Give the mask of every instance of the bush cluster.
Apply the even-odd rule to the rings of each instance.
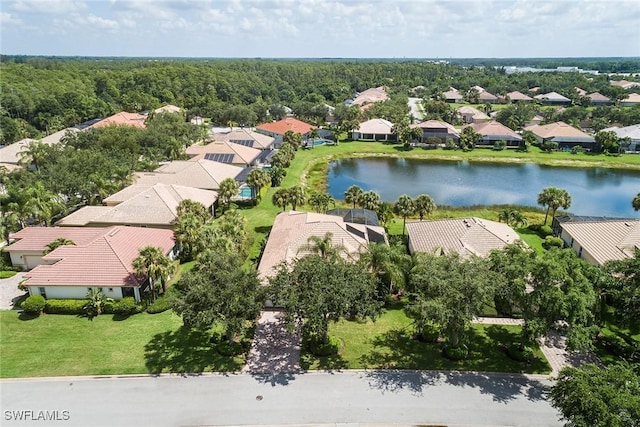
[[[64,299],[49,299],[46,301],[45,312],[49,314],[59,314],[76,315],[80,315],[84,314],[84,306],[87,304],[88,300]]]
[[[464,343],[457,347],[453,347],[448,344],[444,346],[443,351],[444,356],[449,359],[454,361],[458,361],[466,359],[469,351],[467,346]]]
[[[315,355],[320,357],[324,357],[338,354],[341,347],[341,343],[340,339],[334,336],[330,336],[328,342],[324,343],[318,340],[314,339],[309,341],[309,348],[311,352]]]
[[[600,334],[598,337],[598,344],[608,352],[616,356],[624,358],[632,358],[635,354],[640,359],[640,346],[628,343],[624,338],[618,335],[604,335]]]
[[[223,356],[230,357],[238,355],[244,353],[244,348],[240,342],[234,342],[228,343],[230,342],[226,340],[216,344],[216,348],[219,354]]]
[[[548,250],[555,247],[558,248],[562,248],[564,244],[563,240],[561,238],[550,236],[546,236],[544,241],[542,244],[543,248]]]
[[[535,355],[534,349],[528,346],[522,346],[521,343],[515,342],[508,347],[507,353],[511,359],[521,362],[530,362],[534,359]]]
[[[169,299],[166,295],[159,298],[148,306],[146,310],[149,314],[154,314],[161,313],[168,310],[172,308],[173,303],[170,298]]]
[[[437,341],[440,336],[441,330],[440,326],[432,322],[428,322],[423,326],[422,330],[419,334],[418,339],[423,342],[430,343],[438,342]]]
[[[22,304],[22,308],[25,312],[29,313],[38,314],[42,312],[45,307],[45,299],[40,295],[30,295]]]

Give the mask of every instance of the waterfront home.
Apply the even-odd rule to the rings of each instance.
[[[421,140],[422,143],[426,143],[433,138],[437,138],[440,143],[445,143],[447,139],[456,142],[459,140],[460,132],[452,125],[446,122],[438,120],[428,120],[423,122],[411,125],[411,127],[421,129],[423,133]]]
[[[215,140],[205,145],[196,144],[192,145],[186,149],[186,154],[192,160],[204,159],[226,164],[242,167],[242,168],[257,164],[257,159],[261,156],[262,150],[256,149],[242,144],[238,144],[225,141]]]
[[[276,138],[281,137],[288,131],[301,134],[304,138],[315,128],[317,127],[312,125],[291,117],[286,117],[286,118],[273,122],[262,124],[256,127],[256,132]]]
[[[591,136],[580,130],[561,121],[545,125],[536,125],[525,127],[524,130],[532,132],[536,137],[539,143],[547,141],[552,141],[558,143],[558,148],[568,150],[576,146],[580,146],[587,150],[593,151],[597,150],[595,139]]]
[[[631,152],[635,153],[640,152],[640,124],[633,125],[624,127],[611,127],[602,130],[606,131],[610,131],[615,133],[621,141],[621,148],[626,152]],[[628,141],[624,140],[628,138]]]
[[[375,118],[366,121],[360,124],[359,128],[352,132],[352,140],[377,141],[396,141],[397,137],[392,131],[394,125],[386,119]]]
[[[477,146],[493,146],[500,141],[504,141],[507,147],[519,147],[524,139],[521,136],[509,128],[498,122],[493,120],[488,122],[474,123],[467,125],[473,128],[475,132],[481,135],[481,137],[476,143]]]
[[[11,253],[12,259],[20,257],[28,259],[29,266],[34,268],[24,275],[25,279],[22,283],[28,290],[30,295],[41,295],[46,298],[63,299],[84,299],[90,290],[99,289],[108,297],[117,300],[130,296],[140,302],[144,279],[136,276],[132,263],[139,254],[139,250],[147,246],[159,247],[164,254],[174,258],[176,245],[172,230],[119,226],[110,228],[78,229],[28,227],[10,236],[16,241],[5,249]],[[60,237],[72,240],[76,244],[61,246],[44,255],[45,246]],[[26,264],[16,264],[22,267]]]
[[[251,128],[235,128],[226,132],[214,133],[213,136],[215,141],[224,141],[264,151],[265,150],[272,150],[276,138],[253,131]]]

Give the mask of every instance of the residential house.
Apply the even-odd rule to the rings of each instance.
[[[201,125],[205,124],[205,120],[203,117],[197,116],[193,116],[195,117],[191,118],[190,123],[196,125]]]
[[[509,128],[496,121],[490,121],[486,122],[468,124],[482,137],[476,143],[477,146],[494,146],[495,143],[499,141],[505,141],[507,147],[519,147],[524,139],[521,136]]]
[[[587,94],[588,93],[584,90],[578,87],[574,87],[574,89],[579,96],[586,96]]]
[[[457,253],[463,257],[478,256],[487,256],[493,249],[502,249],[507,245],[520,240],[519,235],[510,227],[506,224],[474,217],[468,218],[457,218],[428,221],[408,222],[406,226],[408,235],[408,246],[410,254],[414,254],[418,252],[434,254],[451,253]]]
[[[396,141],[397,137],[392,131],[394,126],[392,123],[384,119],[374,118],[361,123],[358,129],[352,132],[352,139],[355,140],[378,141]]]
[[[227,178],[232,178],[241,182],[237,177],[243,172],[244,168],[237,166],[204,159],[192,161],[173,161],[159,167],[153,172],[140,172],[134,174],[134,182],[137,184],[146,184],[151,186],[157,183],[169,184],[173,184],[209,190],[218,190],[220,183]]]
[[[103,119],[92,125],[88,128],[99,128],[109,126],[130,126],[140,128],[142,129],[147,128],[145,122],[148,116],[144,114],[124,112],[123,111]]]
[[[537,137],[539,144],[548,141],[558,142],[558,149],[570,150],[575,146],[580,146],[587,150],[594,151],[600,150],[596,145],[595,139],[591,136],[563,122],[556,122],[545,125],[536,125],[525,127],[524,131],[531,131]]]
[[[540,100],[542,103],[552,105],[567,105],[571,104],[571,100],[568,98],[563,96],[556,92],[548,92],[550,93],[536,95],[534,98]]]
[[[479,86],[475,86],[471,89],[475,89],[478,93],[478,101],[481,103],[489,103],[493,104],[498,102],[498,97],[490,93],[483,88]]]
[[[513,91],[511,92],[510,92],[506,95],[509,100],[513,103],[524,102],[530,102],[534,99],[529,96],[518,91]]]
[[[525,124],[525,127],[527,127],[541,124],[545,119],[544,117],[538,114],[537,113],[534,117]]]
[[[89,206],[83,207],[67,216],[56,222],[57,226],[108,227],[118,225],[171,229],[178,217],[177,208],[180,202],[184,200],[191,200],[200,203],[214,215],[218,199],[216,191],[205,190],[177,185],[156,184],[146,189],[142,186],[132,186],[112,196],[106,200],[107,206]]]
[[[462,118],[465,123],[477,123],[486,122],[492,119],[486,114],[480,111],[473,107],[469,106],[463,106],[456,110]]]
[[[389,99],[389,97],[384,86],[379,86],[381,87],[371,88],[366,90],[360,93],[357,93],[353,99],[346,102],[345,105],[351,106],[352,105],[356,105],[360,107],[361,111],[365,110],[375,103],[385,101]]]
[[[446,122],[438,120],[428,120],[423,122],[411,125],[414,128],[419,128],[422,130],[423,134],[421,141],[422,143],[426,143],[434,138],[440,139],[440,143],[445,143],[448,139],[456,143],[459,139],[459,131],[452,125]]]
[[[118,226],[109,228],[93,229],[94,235],[89,237],[88,229],[75,229],[53,228],[54,232],[46,232],[46,239],[43,238],[43,230],[36,227],[28,227],[13,235],[17,242],[6,248],[17,255],[24,248],[31,252],[40,252],[39,264],[24,276],[26,280],[22,283],[29,291],[30,295],[41,295],[46,298],[59,299],[84,299],[90,290],[99,289],[108,297],[117,300],[130,296],[139,301],[146,284],[143,278],[136,276],[132,261],[139,255],[139,250],[147,246],[159,247],[163,253],[173,258],[175,243],[172,230]],[[75,236],[75,245],[62,246],[45,255],[42,254],[49,238],[56,237]]]
[[[623,80],[614,80],[610,81],[610,86],[616,86],[620,87],[625,90],[640,87],[640,83],[639,82],[635,82]]]
[[[604,131],[612,131],[617,135],[620,140],[628,138],[628,142],[622,142],[622,147],[625,152],[631,152],[636,153],[640,152],[640,124],[633,125],[624,127],[612,127],[604,129]]]
[[[213,136],[216,141],[225,141],[246,146],[252,148],[264,151],[265,150],[272,150],[274,144],[275,138],[254,131],[250,128],[234,128],[227,132],[215,133]]]
[[[174,105],[168,104],[154,110],[155,115],[156,114],[165,113],[170,113],[181,114],[185,111],[183,109]]]
[[[280,213],[276,217],[261,259],[258,269],[260,277],[265,279],[273,275],[277,266],[283,261],[288,262],[311,253],[307,247],[310,237],[324,238],[330,232],[332,244],[344,248],[344,256],[357,257],[366,248],[369,243],[387,243],[387,238],[383,227],[345,222],[341,216],[304,212],[290,211]]]
[[[27,138],[23,139],[12,144],[0,147],[0,165],[12,170],[16,168],[21,162],[23,154],[22,153],[28,150],[28,147],[31,142],[39,141],[43,144],[51,146],[51,145],[58,144],[67,133],[74,133],[79,131],[79,129],[74,127],[72,128],[67,128],[47,136],[39,140]]]
[[[247,167],[257,164],[257,160],[261,155],[263,151],[242,144],[238,144],[225,141],[219,141],[215,140],[205,145],[193,144],[186,149],[186,154],[193,160],[205,159],[221,163],[233,165],[241,167]]]
[[[631,93],[625,98],[621,100],[619,105],[625,107],[629,107],[634,106],[640,104],[640,95],[635,93]]]
[[[451,86],[450,90],[443,93],[443,97],[446,103],[460,103],[464,102],[464,98],[462,94],[456,89],[452,87]]]
[[[607,97],[597,92],[595,92],[587,95],[585,95],[591,99],[591,103],[595,106],[608,105],[611,103],[610,98]]]
[[[380,225],[376,212],[371,210],[358,208],[338,208],[329,210],[325,213],[328,215],[333,215],[341,217],[346,223],[351,223],[367,225],[378,226]]]
[[[256,132],[276,138],[281,137],[288,131],[301,134],[304,138],[310,132],[317,127],[291,117],[288,117],[275,122],[265,123],[256,127]]]
[[[566,215],[555,217],[554,222],[554,231],[563,241],[565,246],[574,250],[579,257],[595,265],[601,266],[611,260],[620,260],[633,257],[635,249],[640,249],[640,219],[631,219],[577,216]]]

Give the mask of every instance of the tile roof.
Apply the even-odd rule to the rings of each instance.
[[[593,102],[609,102],[610,100],[611,99],[597,92],[595,92],[587,95],[592,101]]]
[[[253,148],[266,149],[271,148],[275,140],[273,137],[256,132],[248,128],[243,128],[237,129],[237,128],[228,132],[220,133],[216,133],[213,135],[215,140],[220,141],[230,141],[228,142],[250,140],[254,141]]]
[[[613,81],[614,80],[610,81],[610,85],[622,87],[624,89],[628,89],[634,87],[640,87],[640,83],[623,80]]]
[[[572,138],[578,140],[582,140],[591,142],[595,141],[593,137],[561,121],[545,125],[536,125],[525,127],[524,130],[530,131],[539,137],[545,140],[549,139],[552,140],[558,138]]]
[[[136,184],[146,185],[150,186],[157,183],[174,184],[203,189],[212,190],[218,190],[220,182],[227,178],[235,178],[243,171],[243,167],[202,159],[192,161],[174,161],[166,164],[158,168],[152,173],[136,173],[134,177]]]
[[[466,115],[470,116],[475,120],[489,120],[490,118],[488,115],[473,107],[467,106],[461,106],[463,107],[459,107],[456,111],[461,115]]]
[[[494,249],[499,249],[520,239],[519,235],[510,227],[502,223],[473,217],[467,218],[446,219],[431,221],[409,222],[406,225],[409,238],[409,245],[412,253],[419,252],[434,253],[441,248],[446,253],[452,253],[456,252],[465,257],[473,255],[486,256]]]
[[[370,88],[360,93],[353,99],[352,104],[362,106],[364,105],[387,100],[389,97],[384,86],[374,88]]]
[[[584,96],[587,95],[587,92],[584,90],[578,87],[574,87],[574,89],[580,96]]]
[[[607,261],[629,258],[634,256],[634,248],[640,248],[640,220],[624,219],[597,219],[581,221],[581,220],[572,220],[570,216],[568,221],[559,221],[562,228],[586,251],[590,254],[599,265],[603,265]]]
[[[640,103],[640,95],[635,93],[632,93],[622,100],[621,101],[621,102],[626,103]]]
[[[5,251],[33,251],[42,252],[48,244],[59,238],[65,238],[71,240],[78,246],[83,246],[94,240],[98,236],[104,234],[104,229],[96,228],[87,228],[81,227],[77,228],[67,227],[26,227],[19,231],[9,235],[10,239],[15,239],[14,242],[4,248]]]
[[[450,88],[450,90],[443,93],[444,98],[450,100],[462,100],[463,96],[458,90],[454,88]]]
[[[499,137],[502,139],[514,141],[521,141],[522,137],[511,129],[496,121],[493,120],[485,122],[479,123],[475,123],[468,125],[472,127],[475,131],[484,137]]]
[[[47,145],[52,145],[60,142],[67,132],[73,133],[78,132],[78,128],[67,128],[47,136],[46,136],[39,140],[28,138],[23,139],[12,144],[10,144],[0,148],[0,163],[18,164],[20,160],[20,153],[26,150],[30,142],[39,141]]]
[[[542,94],[534,96],[535,99],[544,100],[552,102],[570,102],[570,99],[563,96],[556,92],[548,92],[550,93]]]
[[[624,127],[612,127],[604,129],[604,131],[611,131],[615,132],[618,137],[621,138],[629,137],[632,140],[640,140],[640,124],[633,125]]]
[[[186,149],[186,154],[190,157],[194,157],[203,158],[205,154],[229,154],[233,156],[231,163],[234,164],[242,164],[248,166],[260,155],[261,150],[246,146],[225,141],[220,141],[216,140],[204,146],[196,144],[192,145]]]
[[[327,232],[332,232],[332,244],[344,246],[349,254],[357,254],[365,248],[369,241],[369,234],[372,233],[377,236],[382,235],[386,242],[386,235],[383,227],[350,223],[346,223],[341,216],[291,211],[277,214],[262,256],[258,270],[261,277],[266,278],[272,275],[276,266],[283,261],[291,261],[296,258],[306,255],[307,251],[301,251],[301,247],[307,244],[310,237],[315,236],[323,238]]]
[[[481,102],[486,101],[497,101],[498,99],[498,97],[484,90],[479,94],[478,98]]]
[[[170,113],[182,113],[183,109],[174,105],[168,104],[164,106],[154,110],[154,114],[155,112],[156,114],[169,112]]]
[[[139,128],[145,128],[146,124],[145,123],[147,116],[142,114],[136,113],[129,113],[124,111],[115,114],[100,121],[88,127],[91,128],[98,128],[113,125],[122,125],[131,126]]]
[[[529,96],[518,91],[512,91],[514,92],[510,92],[506,95],[513,101],[530,101],[534,99],[530,97]]]
[[[270,123],[265,123],[260,125],[256,127],[256,129],[266,131],[275,134],[280,135],[284,135],[288,130],[304,135],[310,132],[311,130],[316,129],[316,127],[304,122],[294,118],[288,117],[278,121]]]
[[[23,283],[27,286],[81,286],[110,287],[139,286],[139,280],[135,276],[132,264],[133,260],[139,255],[139,250],[146,246],[160,247],[166,255],[175,245],[172,231],[158,229],[117,226],[104,229],[99,229],[102,233],[93,240],[82,245],[60,247],[42,258],[54,264],[37,266],[24,276],[28,279]]]
[[[384,119],[374,118],[361,123],[359,127],[356,132],[363,134],[392,134],[393,123],[390,122]]]
[[[438,120],[428,120],[420,123],[410,125],[411,127],[416,128],[420,128],[424,130],[439,131],[443,133],[447,133],[452,134],[458,136],[459,132],[454,126],[446,122]]]
[[[96,218],[112,209],[111,207],[107,206],[85,206],[57,221],[55,224],[59,226],[86,226],[92,221]]]

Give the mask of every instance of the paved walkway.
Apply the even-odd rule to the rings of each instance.
[[[281,373],[294,373],[300,371],[301,337],[299,331],[292,332],[287,329],[283,317],[283,313],[278,311],[263,311],[259,320],[244,371],[252,374],[271,375]]]
[[[566,348],[566,338],[555,331],[550,331],[547,336],[539,341],[540,348],[547,360],[552,370],[550,374],[551,377],[556,377],[561,369],[568,366],[572,366],[576,367],[586,363],[594,363],[599,364],[601,363],[595,354],[591,352],[569,352]],[[474,323],[500,325],[523,325],[523,319],[479,317],[472,322]]]
[[[0,279],[0,309],[4,310],[8,310],[13,309],[13,304],[19,297],[23,296],[26,292],[18,289],[17,287],[23,277],[24,273],[20,272],[12,277],[5,279]]]

